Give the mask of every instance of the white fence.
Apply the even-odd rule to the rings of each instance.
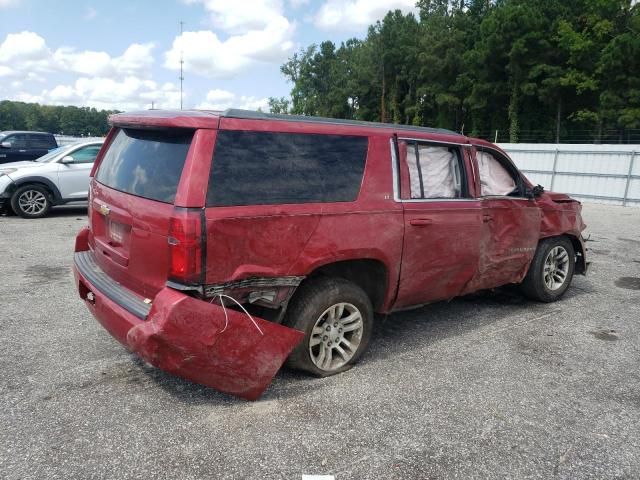
[[[53,134],[59,146],[65,146],[76,142],[92,140],[98,139],[103,137],[78,137],[65,135]]]
[[[640,145],[546,144],[498,144],[501,148],[507,152],[517,165],[534,184],[541,184],[548,190],[567,193],[578,199],[588,201],[640,207],[640,158]]]

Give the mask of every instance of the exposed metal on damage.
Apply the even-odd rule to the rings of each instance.
[[[229,282],[204,286],[204,295],[209,298],[230,291],[237,289],[250,289],[276,287],[297,287],[305,277],[303,276],[285,276],[281,277],[256,277]]]

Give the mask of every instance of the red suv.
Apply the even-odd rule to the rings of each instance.
[[[115,338],[155,366],[194,381],[253,400],[259,396],[286,359],[290,366],[323,376],[345,371],[363,354],[371,337],[374,313],[388,313],[507,284],[520,284],[526,296],[547,303],[564,295],[575,273],[587,273],[580,203],[563,194],[546,192],[531,185],[502,150],[490,143],[445,130],[229,110],[225,112],[149,112],[113,115],[111,130],[93,168],[90,192],[89,225],[77,235],[74,262],[77,286],[90,311]]]

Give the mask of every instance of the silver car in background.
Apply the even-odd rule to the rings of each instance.
[[[14,213],[24,218],[39,218],[45,216],[52,206],[88,200],[89,175],[104,139],[92,139],[57,148],[34,161],[22,161],[0,165],[0,211],[10,208]]]

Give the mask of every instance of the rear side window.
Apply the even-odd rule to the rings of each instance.
[[[193,136],[193,131],[176,129],[166,130],[148,130],[120,129],[113,139],[99,167],[96,177],[97,181],[107,186],[120,191],[142,197],[167,203],[173,203],[186,158]]]
[[[38,135],[30,134],[30,148],[43,149],[50,149],[58,147],[53,136],[49,135]]]
[[[360,189],[365,165],[368,143],[367,137],[353,136],[237,131],[222,130],[218,132],[208,192],[207,206],[262,205],[286,203],[345,202],[356,200]]]

